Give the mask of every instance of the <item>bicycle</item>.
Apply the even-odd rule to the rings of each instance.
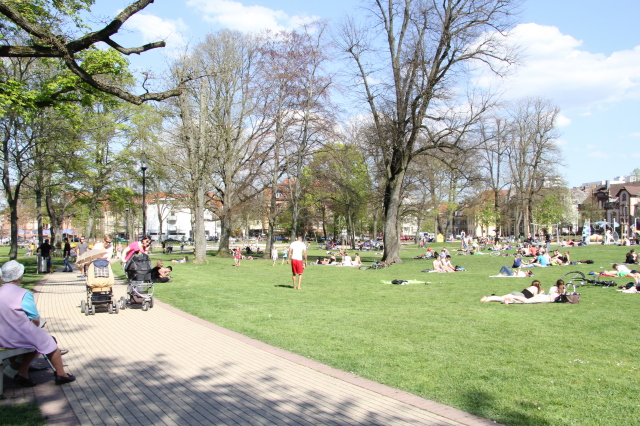
[[[583,272],[577,271],[571,271],[563,275],[561,279],[565,281],[565,285],[572,285],[575,287],[583,286],[586,283],[592,284],[596,286],[602,286],[606,288],[616,285],[616,282],[612,280],[605,281],[596,279],[592,279],[586,278]]]
[[[369,265],[363,265],[358,268],[361,270],[362,270],[375,269],[373,270],[381,269],[385,268],[389,266],[389,264],[381,262],[374,262],[373,264]]]

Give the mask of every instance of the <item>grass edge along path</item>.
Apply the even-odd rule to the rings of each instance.
[[[378,271],[313,265],[306,269],[301,292],[292,290],[290,267],[261,259],[242,262],[240,268],[232,267],[233,259],[210,257],[207,265],[188,264],[174,265],[174,282],[156,285],[157,295],[160,300],[201,318],[246,335],[348,372],[509,425],[578,425],[629,424],[629,419],[640,418],[637,404],[629,403],[629,396],[638,394],[636,338],[639,327],[632,320],[640,296],[618,293],[612,288],[584,287],[580,305],[507,305],[479,302],[480,296],[520,290],[530,283],[530,278],[492,278],[503,264],[510,264],[513,258],[484,256],[454,256],[454,263],[464,266],[468,271],[452,274],[427,274],[420,271],[431,266],[429,261],[411,259],[420,252],[415,247],[402,251],[404,262]],[[547,289],[563,274],[571,270],[592,271],[623,259],[628,247],[590,246],[571,249],[574,259],[595,259],[595,264],[533,269]],[[414,279],[431,281],[429,285],[398,286],[381,284],[381,280]],[[309,250],[311,260],[327,254],[319,250]],[[363,252],[363,261],[368,262],[380,256]],[[621,285],[629,280],[616,279]]]

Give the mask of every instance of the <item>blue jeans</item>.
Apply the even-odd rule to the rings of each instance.
[[[512,269],[505,265],[501,267],[500,274],[506,275],[509,276],[513,276],[514,274],[512,270]]]
[[[70,272],[73,270],[68,258],[69,257],[64,257],[64,268],[63,272]]]

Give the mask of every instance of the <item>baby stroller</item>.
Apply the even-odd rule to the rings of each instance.
[[[120,309],[119,304],[115,302],[112,287],[114,284],[114,276],[109,261],[102,259],[97,259],[90,263],[87,270],[86,281],[86,289],[87,295],[86,300],[81,300],[81,313],[88,315],[95,315],[96,306],[106,306],[108,312],[118,314]]]
[[[120,301],[120,307],[124,309],[128,307],[130,308],[135,305],[141,305],[142,310],[146,311],[154,306],[154,301],[153,297],[154,291],[154,287],[151,278],[151,263],[148,254],[140,253],[132,256],[126,263],[124,268],[128,279],[129,284],[127,290],[127,298],[122,297]]]

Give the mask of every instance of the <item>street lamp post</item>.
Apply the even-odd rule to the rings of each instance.
[[[130,244],[129,237],[129,215],[130,209],[127,205],[126,209],[125,220],[126,224],[125,229],[125,238]]]
[[[147,232],[146,227],[146,171],[148,167],[146,154],[143,153],[141,159],[142,181],[142,236],[146,236]]]

